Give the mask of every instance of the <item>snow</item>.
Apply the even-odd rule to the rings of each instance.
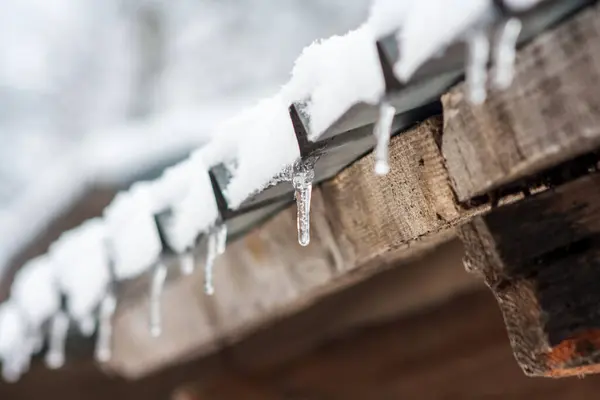
[[[261,190],[270,182],[272,178],[288,165],[292,164],[300,155],[295,133],[288,112],[289,103],[281,95],[277,95],[260,102],[227,125],[224,134],[216,137],[235,137],[235,146],[231,154],[236,162],[236,168],[231,179],[224,192],[230,207],[234,209],[239,207],[252,194]]]
[[[411,8],[414,2],[413,0],[372,0],[369,12],[369,17],[367,23],[373,30],[375,38],[379,39],[395,33],[410,13]]]
[[[79,227],[65,233],[51,246],[50,255],[57,279],[63,293],[67,296],[69,312],[75,320],[82,321],[91,313],[102,298],[110,281],[109,263],[105,241],[106,237],[105,226],[101,219],[91,219]]]
[[[160,180],[163,187],[172,187],[173,192],[182,194],[164,202],[169,204],[171,212],[168,218],[164,219],[163,227],[168,244],[178,253],[182,253],[193,247],[199,234],[207,232],[217,219],[219,215],[207,169],[202,159],[202,153],[198,152],[193,155],[184,163],[177,168],[167,172]]]
[[[394,71],[399,80],[406,82],[423,63],[443,50],[451,43],[490,16],[493,11],[490,0],[420,0],[412,2],[406,16],[399,27],[397,38],[399,45],[399,52],[401,56],[394,67]]]
[[[306,106],[302,111],[309,116],[309,139],[314,141],[333,123],[352,106],[360,102],[372,104],[378,103],[384,91],[384,82],[380,70],[376,48],[374,30],[366,24],[342,36],[335,36],[314,43],[305,49],[295,63],[290,82],[283,87],[282,95],[289,103],[306,101]]]
[[[54,270],[52,263],[48,256],[44,255],[29,261],[24,266],[16,275],[11,288],[11,299],[19,308],[22,312],[28,324],[34,329],[38,328],[60,308],[60,298],[55,279]]]
[[[155,224],[153,203],[151,195],[151,185],[146,182],[135,184],[129,191],[120,193],[117,196],[105,211],[104,216],[106,224],[108,244],[113,262],[116,279],[127,279],[135,277],[143,272],[156,262],[162,250],[162,244]]]

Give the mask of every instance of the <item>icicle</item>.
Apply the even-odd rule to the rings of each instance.
[[[388,153],[393,119],[396,112],[395,108],[386,102],[382,102],[379,107],[379,117],[374,129],[374,135],[377,141],[375,149],[375,173],[378,175],[385,175],[389,172]]]
[[[494,49],[494,58],[496,66],[494,80],[494,86],[499,89],[505,89],[509,87],[514,77],[514,67],[516,56],[516,47],[518,38],[522,28],[522,24],[520,20],[516,18],[510,18],[498,29],[497,42]]]
[[[468,59],[466,69],[466,78],[468,86],[469,96],[470,101],[475,104],[480,104],[484,102],[486,98],[487,64],[489,59],[489,41],[484,30],[481,29],[470,32],[467,39],[468,51]]]
[[[298,238],[300,246],[307,246],[310,241],[310,213],[312,189],[312,185],[314,178],[314,166],[312,162],[308,161],[300,161],[295,164],[293,174],[292,181],[295,192],[295,196],[297,207],[297,222]]]
[[[194,255],[191,250],[179,255],[178,260],[180,268],[181,273],[186,276],[190,275],[194,272],[195,268],[195,264]]]
[[[106,294],[100,305],[99,316],[99,326],[95,354],[96,359],[100,362],[105,362],[109,361],[112,355],[112,321],[116,308],[116,297],[113,291],[109,290]]]
[[[156,264],[151,282],[150,295],[150,332],[153,337],[159,337],[162,332],[162,325],[161,302],[162,294],[167,275],[167,268],[164,262],[160,261]]]
[[[210,229],[208,237],[207,248],[207,253],[205,265],[205,293],[209,295],[214,295],[213,274],[214,264],[217,257],[225,252],[227,236],[227,224],[221,221]]]
[[[82,317],[77,320],[77,324],[80,332],[86,337],[91,337],[93,334],[95,330],[96,326],[96,322],[93,316],[91,315],[87,315]]]
[[[46,354],[45,361],[48,368],[53,369],[61,368],[64,364],[65,360],[65,345],[69,324],[69,317],[64,311],[58,311],[53,317],[51,321],[49,344],[49,348]]]

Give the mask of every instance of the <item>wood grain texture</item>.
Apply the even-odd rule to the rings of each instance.
[[[459,85],[442,98],[444,109],[444,130],[442,150],[453,186],[459,200],[463,202],[539,172],[600,147],[600,30],[600,7],[592,6],[550,31],[538,37],[518,52],[514,82],[508,90],[500,91],[490,88],[488,99],[483,105],[473,105],[468,102],[463,84]]]
[[[391,173],[384,177],[376,177],[373,173],[373,156],[369,155],[358,161],[331,181],[314,190],[312,213],[312,239],[309,247],[303,248],[297,244],[295,207],[286,209],[246,236],[230,245],[215,266],[216,296],[208,297],[203,294],[201,267],[192,277],[177,279],[164,294],[165,332],[160,339],[152,339],[147,331],[147,298],[125,299],[118,312],[114,340],[115,356],[108,367],[125,376],[136,377],[170,364],[209,353],[236,342],[253,331],[279,318],[305,308],[327,294],[367,278],[373,274],[416,258],[455,236],[454,226],[461,221],[462,214],[456,206],[438,145],[442,120],[436,116],[392,139],[390,151]]]
[[[597,202],[600,197],[600,174],[595,173],[477,217],[459,230],[465,244],[468,269],[482,275],[496,297],[503,313],[515,357],[527,375],[558,377],[600,372],[600,283],[600,207]]]
[[[313,399],[343,400],[386,399],[539,399],[559,400],[595,398],[600,387],[600,377],[555,380],[533,379],[524,376],[515,363],[507,341],[501,316],[490,293],[481,291],[462,295],[430,310],[353,332],[329,342],[291,361],[251,373],[239,374],[227,371],[219,375],[204,379],[200,377],[195,385],[188,385],[187,392],[191,398],[199,400],[219,400],[242,399],[248,400]]]

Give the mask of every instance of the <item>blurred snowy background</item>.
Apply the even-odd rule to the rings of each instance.
[[[190,150],[208,140],[212,128],[216,123],[262,97],[272,94],[287,80],[295,59],[304,47],[316,39],[343,33],[359,25],[367,15],[370,0],[14,0],[4,0],[0,14],[0,250],[0,269],[55,216],[69,206],[91,185],[104,183],[121,186],[153,169],[161,168],[186,156]]]

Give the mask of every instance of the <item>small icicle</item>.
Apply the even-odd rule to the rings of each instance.
[[[312,162],[300,161],[295,164],[293,174],[292,181],[295,192],[295,196],[297,207],[297,222],[298,238],[300,246],[307,246],[310,241],[310,213],[312,189],[312,185],[314,178],[314,167]]]
[[[178,259],[180,270],[183,275],[188,276],[194,272],[195,268],[195,263],[193,251],[189,250],[179,255]]]
[[[162,325],[161,302],[162,294],[167,275],[167,268],[164,262],[160,261],[156,264],[152,278],[150,292],[150,333],[155,338],[160,336],[162,332]]]
[[[379,107],[379,117],[374,129],[374,135],[377,141],[375,149],[375,173],[378,175],[386,175],[389,171],[388,155],[389,143],[394,115],[396,114],[395,108],[386,102],[382,102]]]
[[[213,283],[213,271],[216,258],[224,253],[226,244],[227,234],[227,225],[221,221],[210,229],[207,244],[207,253],[205,265],[205,292],[209,295],[213,295],[215,291]]]
[[[80,332],[86,337],[91,337],[93,334],[95,330],[96,326],[96,322],[93,316],[91,315],[87,315],[82,317],[77,320],[77,324]]]
[[[487,65],[489,58],[489,41],[484,30],[481,29],[470,32],[467,39],[468,51],[468,59],[466,67],[466,78],[468,86],[469,96],[470,101],[475,104],[482,104],[486,98]]]
[[[53,317],[51,321],[50,331],[49,346],[45,359],[46,366],[51,369],[57,369],[62,367],[65,362],[65,345],[69,324],[69,317],[64,311],[58,311]]]
[[[216,226],[217,245],[216,243],[217,256],[222,255],[225,253],[225,252],[227,240],[227,236],[228,232],[227,224],[223,223],[222,223]]]
[[[516,56],[516,51],[517,41],[522,28],[522,22],[517,18],[510,18],[498,29],[497,41],[494,50],[495,69],[494,86],[499,89],[505,89],[509,87],[514,77],[514,67]]]
[[[112,355],[112,321],[116,308],[116,297],[113,291],[109,290],[106,294],[100,305],[99,316],[99,325],[98,334],[95,352],[95,359],[100,362],[105,362],[109,361]]]

